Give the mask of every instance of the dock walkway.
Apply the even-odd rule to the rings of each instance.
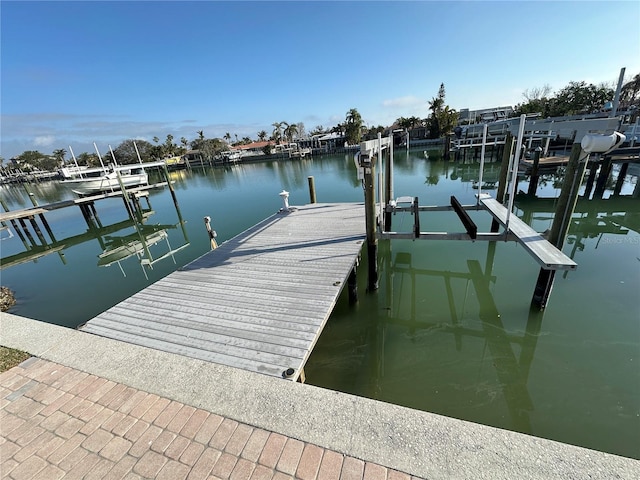
[[[358,258],[365,236],[364,206],[360,204],[311,204],[287,213],[277,213],[224,243],[217,248],[88,321],[81,330],[114,339],[273,376],[283,376],[284,370],[293,369],[293,374],[286,376],[294,381],[298,378]]]

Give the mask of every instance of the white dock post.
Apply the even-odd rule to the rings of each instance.
[[[482,191],[483,173],[485,157],[485,151],[486,141],[488,129],[488,125],[485,123],[483,126],[483,137],[481,149],[481,156],[480,165],[479,178],[478,189],[477,202],[479,205],[480,198]]]
[[[282,199],[283,203],[283,207],[280,211],[288,212],[290,211],[290,207],[288,201],[289,196],[289,192],[282,190],[282,191],[279,195]]]
[[[512,174],[509,197],[507,213],[505,224],[507,234],[509,230],[509,219],[513,206],[517,181],[518,167],[521,154],[522,143],[526,118],[526,114],[522,114],[520,118],[519,131],[517,141],[516,150],[513,156],[511,170]]]

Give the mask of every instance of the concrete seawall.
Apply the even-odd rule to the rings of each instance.
[[[640,477],[640,461],[398,406],[258,374],[125,343],[9,314],[0,315],[0,345],[25,350],[35,356],[190,405],[241,422],[423,478],[432,479],[560,479],[599,478],[635,479]]]

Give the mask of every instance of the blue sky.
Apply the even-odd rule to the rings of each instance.
[[[454,108],[480,108],[521,103],[523,90],[549,84],[555,92],[572,80],[616,84],[621,67],[626,67],[627,79],[640,72],[640,2],[634,1],[544,1],[302,2],[171,2],[165,1],[111,2],[4,2],[0,3],[1,35],[1,156],[8,159],[28,149],[48,153],[71,145],[75,153],[92,150],[94,140],[103,152],[129,138],[164,140],[168,134],[193,140],[202,129],[208,139],[226,134],[254,137],[262,129],[271,134],[273,121],[303,122],[308,131],[319,125],[330,127],[342,121],[350,108],[357,108],[368,125],[390,125],[398,116],[428,116],[428,103],[444,81],[447,103]]]

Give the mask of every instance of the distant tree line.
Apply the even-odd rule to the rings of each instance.
[[[186,154],[189,150],[196,151],[207,161],[233,146],[247,145],[255,141],[264,142],[268,140],[277,144],[305,139],[315,135],[334,133],[343,136],[347,144],[356,145],[362,141],[377,138],[377,134],[392,129],[411,131],[419,128],[424,129],[424,138],[438,139],[450,135],[458,122],[458,112],[446,104],[445,84],[441,83],[437,93],[428,103],[428,115],[424,117],[399,117],[391,127],[375,126],[366,126],[361,115],[356,108],[352,108],[345,114],[345,120],[329,128],[318,125],[307,133],[303,122],[292,123],[284,121],[273,122],[271,136],[264,130],[257,132],[256,141],[247,136],[239,139],[237,134],[226,133],[222,138],[206,138],[202,130],[196,132],[196,138],[190,141],[183,136],[177,144],[169,133],[162,144],[157,136],[152,139],[153,143],[143,140],[126,139],[112,151],[118,164],[129,164],[138,162],[138,152],[143,162],[158,160]],[[600,112],[606,103],[613,100],[614,90],[605,84],[596,85],[573,81],[553,95],[549,85],[526,90],[523,94],[525,101],[515,106],[515,115],[537,113],[545,117]],[[23,171],[39,170],[53,171],[73,161],[65,149],[56,149],[49,155],[36,151],[25,151],[14,159]],[[622,87],[619,108],[627,108],[640,102],[640,73]],[[79,165],[100,166],[100,160],[96,153],[82,152],[74,158]],[[102,156],[104,164],[114,162],[110,151]],[[5,169],[4,159],[0,156],[0,166]]]

